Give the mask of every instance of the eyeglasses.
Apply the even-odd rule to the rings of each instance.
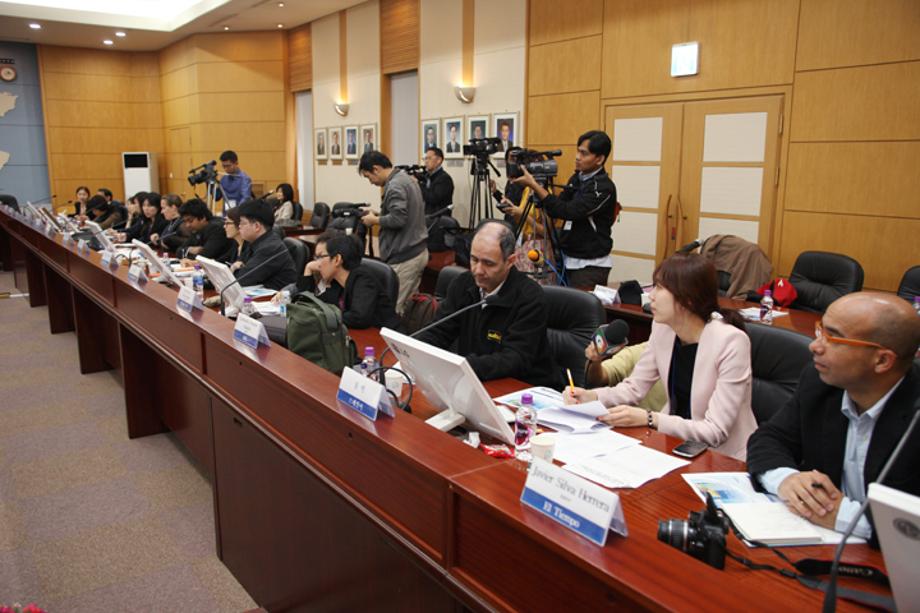
[[[876,343],[868,341],[833,336],[825,332],[821,321],[815,321],[815,338],[830,343],[878,349],[889,350],[888,348]]]
[[[236,226],[237,224],[231,220],[226,220],[228,221],[224,221],[223,225],[226,226]]]
[[[328,254],[315,254],[314,256],[314,260],[319,260],[323,258],[331,258],[332,256]]]

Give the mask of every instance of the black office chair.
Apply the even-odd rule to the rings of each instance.
[[[291,219],[295,221],[297,224],[301,224],[304,212],[304,209],[302,204],[298,202],[293,202],[292,204],[293,210]]]
[[[900,282],[899,287],[897,292],[900,297],[912,302],[915,296],[920,295],[920,265],[912,267],[905,272]]]
[[[823,313],[832,302],[843,295],[862,290],[864,274],[862,266],[854,259],[843,254],[815,251],[804,251],[797,257],[789,279],[795,288],[798,296],[792,307],[811,311]]]
[[[808,347],[812,339],[794,331],[756,323],[746,323],[746,330],[751,342],[752,382],[752,408],[758,424],[765,422],[784,406],[793,395],[802,372],[811,362],[812,356]]]
[[[270,231],[274,232],[279,238],[283,239],[285,238],[284,227],[278,224],[273,224],[273,225]]]
[[[17,198],[15,196],[7,194],[0,194],[0,204],[6,205],[10,207],[14,210],[18,212],[20,211]]]
[[[578,386],[585,386],[585,360],[584,351],[598,327],[606,321],[605,310],[597,297],[589,292],[566,287],[554,286],[542,286],[547,303],[547,336],[551,351],[555,357],[560,368],[567,368],[571,370],[574,382]]]
[[[398,299],[399,289],[399,280],[394,270],[387,264],[379,260],[366,257],[362,257],[361,265],[372,271],[385,289],[393,304],[396,305]]]
[[[328,204],[321,202],[315,202],[313,209],[310,224],[311,226],[320,230],[325,230],[328,224],[331,212]]]
[[[451,265],[452,266],[446,266],[440,270],[437,277],[434,295],[440,299],[445,298],[450,284],[461,274],[467,270],[463,267]]]
[[[306,264],[310,259],[310,250],[308,244],[297,238],[291,237],[283,238],[283,243],[287,248],[294,262],[295,270],[299,276],[303,274]]]

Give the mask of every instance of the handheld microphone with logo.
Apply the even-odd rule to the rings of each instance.
[[[282,246],[282,250],[273,255],[263,262],[250,270],[245,271],[232,282],[222,288],[219,295],[221,307],[220,312],[221,316],[225,316],[225,306],[223,298],[226,290],[235,285],[240,283],[244,279],[282,255],[288,253],[287,248]]]
[[[596,350],[599,355],[606,357],[614,355],[621,350],[628,344],[629,328],[628,324],[624,321],[618,319],[606,325],[600,326],[595,332],[592,339]]]
[[[527,253],[527,258],[533,263],[536,268],[542,268],[545,264],[545,258],[542,252],[536,249],[531,248]]]
[[[822,609],[823,613],[831,613],[835,611],[837,594],[837,583],[840,560],[847,540],[855,529],[858,522],[867,510],[870,501],[868,497],[861,505],[857,513],[850,522],[837,547],[831,568],[831,572],[825,592],[825,597]],[[890,470],[911,436],[920,418],[920,400],[915,402],[913,418],[887,461],[874,482],[882,485]]]

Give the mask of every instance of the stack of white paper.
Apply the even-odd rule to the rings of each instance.
[[[640,440],[617,433],[610,430],[603,430],[595,432],[572,434],[559,433],[555,440],[553,459],[565,464],[577,463],[607,454],[613,453],[624,448],[640,444]]]
[[[577,433],[608,429],[610,426],[601,422],[597,421],[597,417],[607,414],[607,410],[601,402],[593,401],[588,403],[568,405],[538,410],[537,415],[538,423],[563,432]]]
[[[636,488],[653,479],[659,478],[675,469],[688,465],[688,461],[650,449],[641,445],[633,445],[603,456],[592,458],[571,464],[567,464],[564,468],[576,474],[611,488]]]

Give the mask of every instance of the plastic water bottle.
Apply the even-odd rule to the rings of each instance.
[[[243,302],[240,312],[245,315],[249,316],[253,316],[256,312],[256,310],[251,297],[249,296],[245,296]]]
[[[771,290],[768,289],[764,291],[764,296],[760,304],[760,322],[771,326],[773,322],[773,311],[774,303]]]
[[[515,457],[521,461],[530,462],[532,458],[530,450],[531,446],[531,440],[535,432],[537,424],[537,413],[533,403],[533,398],[531,394],[526,393],[522,395],[521,404],[516,413],[515,420]]]
[[[280,315],[286,318],[287,316],[287,308],[291,301],[290,291],[284,289],[281,293],[281,297],[279,305],[279,309]]]
[[[377,366],[375,354],[375,350],[373,346],[366,346],[364,350],[364,357],[359,367],[359,371],[362,376],[371,378],[375,380],[378,380],[378,373],[374,372],[376,370]]]
[[[204,298],[204,274],[200,264],[196,264],[194,267],[193,278],[193,288],[196,294],[203,300]]]
[[[916,313],[920,316],[920,295],[914,297],[913,301],[913,305]]]

